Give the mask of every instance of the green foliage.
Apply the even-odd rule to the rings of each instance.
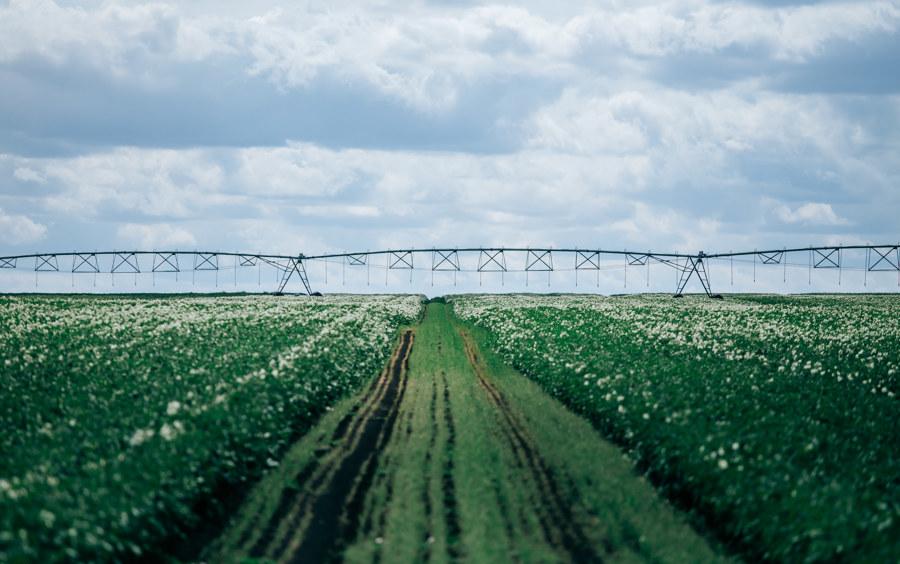
[[[491,345],[507,360],[628,450],[631,457],[672,497],[693,510],[724,539],[754,558],[784,561],[897,561],[900,551],[900,430],[897,424],[900,360],[900,301],[895,297],[744,298],[721,301],[651,297],[612,298],[572,297],[485,297],[453,299],[457,314],[487,329]]]
[[[306,299],[261,297],[155,299],[41,296],[0,298],[0,513],[0,561],[110,560],[143,556],[197,523],[197,507],[215,505],[222,494],[240,487],[277,463],[284,449],[330,406],[380,369],[389,353],[397,327],[416,318],[421,308],[419,297]]]

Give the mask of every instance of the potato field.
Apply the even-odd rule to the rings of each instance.
[[[900,299],[892,296],[737,296],[722,300],[660,296],[476,295],[425,300],[422,296],[32,296],[0,296],[0,562],[134,561],[271,562],[728,562],[894,562],[900,558]]]
[[[784,561],[892,561],[900,552],[900,427],[896,424],[900,386],[900,300],[895,297],[747,297],[725,301],[655,297],[600,299],[585,297],[491,297],[454,299],[457,315],[487,329],[489,342],[502,357],[618,443],[667,495],[698,514],[720,537],[755,558]]]
[[[336,401],[379,370],[389,353],[398,326],[416,319],[421,306],[418,297],[372,298],[332,298],[314,301],[287,298],[233,297],[188,298],[0,297],[0,429],[0,561],[45,561],[131,559],[195,527],[209,505],[224,500],[228,493],[276,464],[286,447]]]

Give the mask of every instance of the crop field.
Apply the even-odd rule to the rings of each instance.
[[[668,496],[694,511],[718,536],[754,558],[785,561],[831,561],[845,559],[869,562],[897,561],[900,550],[900,427],[897,423],[900,373],[900,300],[896,297],[748,297],[724,301],[638,297],[606,299],[554,296],[550,297],[475,297],[454,299],[456,314],[488,330],[488,342],[502,357],[618,443]]]
[[[332,298],[316,301],[287,298],[239,297],[190,298],[0,297],[0,429],[0,561],[104,560],[139,556],[188,529],[227,493],[276,464],[286,447],[332,404],[379,370],[388,355],[399,325],[413,321],[422,309],[418,297],[368,298]]]
[[[322,297],[223,296],[164,297],[0,296],[0,562],[144,560],[226,562],[560,562],[897,561],[900,551],[900,433],[896,424],[900,343],[900,300],[895,297],[733,297],[723,301],[690,297],[462,296],[425,302],[421,296]]]

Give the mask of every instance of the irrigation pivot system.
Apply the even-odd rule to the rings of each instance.
[[[412,248],[312,255],[289,255],[211,251],[147,250],[40,253],[0,256],[0,269],[25,269],[35,272],[70,272],[76,274],[111,274],[171,273],[213,271],[233,268],[236,278],[238,270],[268,265],[277,271],[276,293],[283,293],[295,276],[305,293],[314,295],[305,266],[313,261],[323,261],[327,264],[337,262],[344,268],[370,268],[376,258],[385,271],[406,271],[423,270],[433,272],[454,272],[500,273],[525,272],[526,278],[532,272],[574,271],[576,276],[585,271],[599,272],[605,268],[603,261],[613,261],[626,270],[630,267],[646,267],[648,276],[650,263],[664,265],[675,270],[675,297],[682,297],[691,279],[696,278],[707,296],[716,297],[711,286],[708,266],[713,261],[730,263],[733,272],[734,261],[753,262],[754,282],[757,265],[783,265],[786,274],[787,266],[808,268],[811,280],[812,270],[833,269],[839,272],[846,268],[844,257],[848,251],[864,254],[864,262],[857,267],[866,273],[884,271],[896,272],[900,283],[900,243],[879,245],[849,245],[789,248],[720,253],[637,252],[602,249],[481,247],[416,249]]]

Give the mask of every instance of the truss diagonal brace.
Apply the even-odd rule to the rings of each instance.
[[[99,263],[96,254],[92,253],[85,254],[77,253],[73,255],[72,272],[75,273],[99,273]]]
[[[893,246],[891,247],[871,247],[867,259],[867,269],[870,271],[900,271],[900,246]]]
[[[218,261],[218,255],[214,253],[196,253],[194,256],[194,271],[215,271],[219,270]]]
[[[642,266],[647,264],[649,259],[649,255],[643,254],[636,254],[626,253],[626,259],[629,266]]]
[[[504,250],[480,250],[478,266],[478,272],[506,272],[507,269]]]
[[[833,249],[819,250],[814,248],[814,255],[813,268],[840,268],[841,264],[841,253],[839,248],[831,248]]]
[[[368,256],[367,254],[349,254],[351,255],[346,255],[345,259],[348,266],[364,266],[367,264]]]
[[[55,272],[59,271],[57,256],[58,255],[53,254],[49,255],[37,255],[35,258],[35,266],[34,270],[37,272],[43,272],[48,271]]]
[[[447,251],[443,250],[434,250],[432,253],[432,271],[460,271],[458,252],[454,250]]]
[[[133,253],[115,253],[113,256],[113,261],[110,273],[126,272],[131,273],[140,273],[140,270],[137,255]]]
[[[16,262],[17,262],[15,258],[0,258],[0,269],[16,269]]]
[[[535,271],[553,271],[552,252],[549,250],[536,251],[528,249],[526,257],[526,272]]]
[[[155,253],[152,269],[152,272],[180,272],[179,264],[177,255],[174,253]]]
[[[600,270],[600,255],[598,251],[576,251],[575,259],[575,270]]]
[[[410,251],[405,251],[395,252],[391,251],[389,259],[389,269],[406,269],[413,270],[413,253]]]
[[[772,252],[760,252],[758,253],[761,259],[762,264],[780,264],[782,260],[784,253],[783,251],[774,251]]]

